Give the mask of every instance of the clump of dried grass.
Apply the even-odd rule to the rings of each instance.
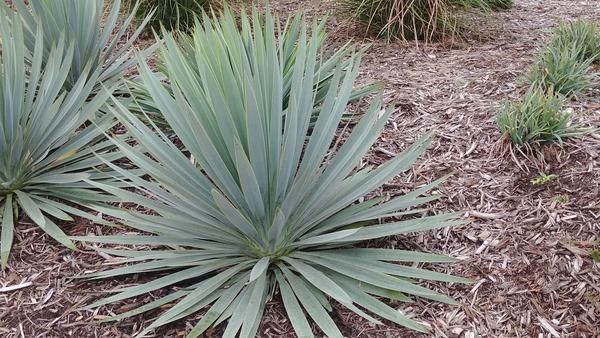
[[[429,41],[447,36],[459,36],[467,26],[463,15],[472,10],[476,10],[481,14],[489,13],[489,10],[507,6],[506,2],[512,0],[340,0],[344,13],[367,26],[367,30],[376,32],[377,36],[389,39],[420,40]]]

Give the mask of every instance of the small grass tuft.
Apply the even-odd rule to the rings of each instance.
[[[553,195],[552,201],[557,205],[564,205],[568,203],[569,203],[570,199],[569,195],[563,194],[558,194],[554,196]]]
[[[571,48],[573,45],[577,51],[577,59],[582,62],[590,60],[594,62],[600,60],[600,31],[598,26],[596,23],[580,19],[575,21],[561,24],[555,31],[551,38],[549,45],[554,48]]]
[[[563,110],[563,105],[567,99],[563,96],[555,93],[551,90],[546,91],[540,88],[531,87],[520,101],[511,103],[507,102],[503,104],[497,117],[497,123],[500,131],[512,140],[513,143],[519,146],[533,145],[555,140],[562,141],[563,138],[580,134],[582,132],[570,127],[571,114]]]
[[[531,180],[532,185],[538,186],[547,184],[548,183],[558,178],[558,176],[554,174],[548,174],[541,172],[537,177]]]
[[[592,85],[593,79],[588,70],[592,62],[592,59],[581,60],[581,48],[575,42],[570,45],[552,46],[548,46],[539,56],[528,76],[528,80],[533,87],[541,87],[547,90],[552,90],[569,98],[581,93]]]

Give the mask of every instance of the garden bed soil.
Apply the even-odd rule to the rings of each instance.
[[[387,43],[357,36],[355,27],[335,14],[337,9],[328,2],[288,0],[273,2],[276,10],[284,14],[303,7],[309,17],[331,12],[333,17],[329,24],[332,45],[353,38],[372,45],[364,57],[360,81],[380,80],[384,82],[386,102],[395,102],[397,108],[377,145],[364,161],[377,165],[429,132],[435,136],[428,151],[411,170],[381,189],[377,194],[392,195],[403,193],[443,175],[452,174],[438,192],[445,197],[430,206],[435,212],[462,211],[470,222],[466,225],[370,243],[370,246],[402,248],[451,255],[461,260],[458,264],[430,267],[436,270],[472,278],[473,285],[449,285],[438,283],[429,286],[458,300],[460,306],[446,306],[420,299],[411,304],[394,304],[401,311],[423,321],[432,328],[430,334],[419,334],[390,325],[373,325],[342,308],[336,308],[333,315],[346,336],[359,338],[414,337],[598,337],[600,333],[600,263],[595,263],[589,253],[600,237],[600,137],[598,133],[545,146],[536,156],[520,154],[503,143],[495,124],[495,113],[503,100],[518,98],[523,89],[520,81],[544,36],[562,20],[584,17],[600,22],[600,4],[596,1],[518,0],[511,10],[491,14],[479,31],[487,30],[477,39],[416,46],[409,42]],[[128,337],[152,319],[151,315],[114,323],[99,324],[94,322],[152,300],[153,294],[94,310],[78,309],[114,288],[144,281],[144,276],[102,281],[86,282],[71,277],[102,268],[110,257],[97,255],[90,246],[80,245],[80,251],[73,252],[55,243],[25,218],[17,226],[16,241],[8,269],[0,273],[0,337],[79,337]],[[570,103],[576,125],[600,128],[600,90],[594,89]],[[269,305],[258,337],[294,337],[292,328],[276,297]],[[75,225],[64,225],[65,231],[72,235],[122,233],[129,230],[103,227],[80,221]],[[183,337],[195,321],[191,318],[162,328],[154,337]],[[541,173],[556,175],[546,184],[536,185],[531,182]],[[208,332],[207,337],[220,337],[221,327]]]

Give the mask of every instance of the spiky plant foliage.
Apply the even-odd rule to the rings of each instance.
[[[489,10],[486,0],[340,0],[344,12],[360,22],[364,23],[369,31],[376,31],[379,37],[384,37],[388,39],[421,40],[429,41],[448,35],[459,35],[462,27],[460,18],[463,10],[475,8]]]
[[[50,51],[46,53],[42,26],[37,26],[33,55],[28,55],[27,36],[17,13],[5,13],[0,15],[0,223],[0,264],[6,267],[13,240],[14,226],[22,211],[36,224],[52,237],[70,248],[74,248],[73,244],[52,219],[73,220],[68,214],[88,215],[65,203],[69,202],[85,205],[105,199],[104,195],[92,188],[85,180],[112,182],[114,174],[109,174],[96,167],[103,164],[93,153],[102,154],[115,147],[111,142],[103,138],[103,131],[115,124],[114,119],[106,117],[95,119],[95,113],[106,101],[109,95],[96,95],[93,99],[87,100],[99,76],[90,74],[90,66],[82,70],[80,79],[74,82],[70,91],[62,91],[63,85],[69,75],[75,48],[73,44],[66,45],[65,39],[59,39]],[[105,154],[109,160],[119,155]],[[89,120],[96,125],[84,126]]]
[[[188,31],[194,24],[194,17],[201,14],[202,10],[208,10],[212,7],[219,7],[224,0],[125,0],[129,7],[133,8],[139,1],[139,9],[136,13],[137,21],[143,21],[150,13],[155,12],[147,27],[155,30],[160,31],[161,25],[169,29],[174,29],[184,31]]]
[[[542,143],[555,140],[562,141],[564,138],[580,134],[581,130],[574,129],[570,125],[571,119],[571,115],[563,108],[566,98],[559,94],[537,87],[531,87],[519,102],[511,103],[504,103],[497,117],[497,123],[500,131],[505,135],[510,138],[513,143],[518,146],[527,146],[538,145]]]
[[[597,23],[581,19],[579,19],[572,22],[563,22],[553,33],[549,44],[550,48],[561,49],[575,48],[577,51],[577,60],[584,62],[588,60],[596,61],[600,60],[600,33]]]
[[[591,86],[594,81],[593,76],[588,71],[593,59],[581,60],[581,46],[575,43],[558,46],[551,45],[542,50],[531,70],[528,75],[528,79],[532,87],[540,87],[547,91],[552,90],[567,97],[578,95]]]
[[[136,309],[117,315],[113,321],[175,303],[137,335],[142,337],[153,329],[200,311],[206,311],[187,336],[197,337],[210,327],[229,320],[222,337],[255,337],[268,298],[279,293],[298,337],[313,337],[309,317],[329,338],[343,337],[329,313],[332,299],[377,324],[379,317],[422,332],[427,328],[383,303],[377,296],[405,301],[415,296],[453,304],[450,298],[415,284],[419,279],[459,282],[466,280],[414,266],[420,262],[452,262],[451,258],[409,251],[354,247],[367,240],[460,224],[457,214],[434,214],[414,207],[437,198],[423,195],[441,181],[436,181],[396,198],[361,199],[408,168],[427,146],[427,138],[420,139],[401,154],[379,167],[360,166],[361,159],[376,141],[392,110],[382,110],[382,95],[378,96],[347,138],[336,138],[336,131],[350,99],[361,56],[352,54],[349,62],[338,65],[324,88],[325,96],[318,118],[310,129],[316,97],[314,86],[318,74],[319,37],[309,37],[305,25],[301,26],[293,63],[286,66],[277,32],[278,22],[268,14],[263,25],[255,14],[252,26],[246,14],[241,16],[242,34],[238,30],[232,14],[227,12],[217,22],[205,21],[193,33],[195,64],[190,63],[189,51],[179,47],[173,37],[166,36],[162,53],[174,98],[147,65],[141,63],[141,75],[158,107],[185,146],[185,153],[163,134],[156,134],[122,104],[112,111],[131,132],[145,152],[132,149],[127,143],[116,141],[123,152],[152,178],[148,181],[111,165],[129,178],[138,194],[96,183],[96,187],[155,211],[149,215],[109,209],[103,211],[121,219],[122,223],[152,235],[92,236],[77,238],[100,243],[160,245],[156,250],[107,250],[108,254],[126,257],[126,266],[90,275],[97,278],[149,272],[156,279],[140,285],[115,290],[116,294],[89,305],[90,309],[178,284],[185,287]],[[287,67],[291,68],[290,102],[283,109]]]
[[[296,61],[298,47],[297,43],[300,38],[303,16],[297,14],[293,19],[289,20],[278,35],[277,54],[281,58],[283,75],[283,109],[288,107],[292,82],[293,68]],[[322,103],[336,67],[350,67],[351,61],[349,57],[354,49],[352,44],[348,43],[332,52],[324,51],[319,57],[314,78],[314,87],[316,94],[314,112],[316,116]],[[129,85],[136,100],[131,100],[130,110],[149,116],[152,121],[165,132],[172,132],[157,106],[153,102],[153,98],[144,84],[138,79],[130,81]],[[175,35],[189,66],[196,72],[204,66],[197,64],[202,61],[196,58],[197,51],[208,48],[205,46],[199,46],[196,41],[186,33],[176,31]],[[378,82],[356,87],[351,94],[351,101],[357,100],[374,93],[382,87]],[[158,76],[162,79],[167,79],[171,77],[170,70],[166,65],[165,61],[160,55],[157,60]],[[315,28],[314,35],[321,49],[326,40],[325,20]],[[254,48],[252,41],[252,31],[250,26],[243,26],[241,34],[245,48]],[[226,53],[236,53],[240,46],[234,46],[225,45]],[[212,20],[204,12],[203,21]],[[353,116],[350,112],[344,115],[349,119]],[[164,87],[174,96],[168,85]],[[249,51],[250,56],[255,52]],[[234,25],[231,21],[228,25]]]
[[[32,1],[14,0],[13,3],[24,24],[26,45],[31,52],[35,48],[38,28],[43,29],[43,54],[44,64],[48,61],[53,46],[64,36],[67,45],[73,45],[73,55],[67,78],[64,84],[67,89],[72,88],[79,80],[84,73],[90,78],[95,77],[97,82],[109,86],[120,80],[124,73],[135,64],[135,60],[132,56],[132,47],[147,21],[143,21],[135,31],[132,25],[136,9],[127,17],[123,23],[119,24],[121,0],[113,1],[108,14],[104,15],[107,6],[104,0],[40,0]],[[3,11],[11,11],[4,2],[0,2]],[[97,84],[96,91],[101,87]]]

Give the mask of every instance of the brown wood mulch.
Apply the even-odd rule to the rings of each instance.
[[[421,300],[408,304],[396,304],[399,310],[425,322],[431,329],[431,334],[418,334],[389,325],[373,325],[341,308],[335,310],[334,317],[348,337],[507,337],[600,337],[600,263],[594,262],[590,254],[600,238],[600,137],[598,133],[567,141],[562,147],[557,144],[546,145],[535,157],[508,151],[495,126],[495,114],[502,99],[516,99],[522,90],[520,80],[531,62],[540,41],[560,20],[584,17],[600,21],[600,1],[518,0],[512,10],[491,14],[483,28],[490,32],[479,40],[433,44],[417,50],[413,43],[392,43],[364,40],[373,45],[364,57],[361,81],[382,80],[386,86],[386,100],[397,103],[397,110],[376,147],[364,161],[377,165],[427,132],[433,132],[435,139],[428,152],[412,170],[386,186],[377,193],[392,195],[404,192],[442,175],[452,173],[451,178],[438,191],[446,197],[430,206],[436,211],[464,211],[470,223],[463,226],[371,243],[375,246],[404,248],[451,255],[462,259],[459,264],[431,267],[437,270],[471,278],[476,282],[468,286],[436,283],[430,286],[460,301],[460,306],[446,306]],[[98,269],[104,260],[88,247],[74,253],[58,245],[24,219],[19,223],[16,243],[8,269],[0,273],[0,337],[129,337],[152,318],[142,317],[113,324],[95,324],[94,321],[147,302],[152,296],[146,296],[93,311],[82,311],[77,309],[113,288],[143,281],[143,277],[131,277],[112,281],[86,282],[71,278],[85,271]],[[577,125],[598,128],[600,124],[600,90],[592,89],[571,103]],[[281,305],[275,299],[269,306],[259,337],[295,337]],[[273,3],[276,10],[285,13],[303,7],[310,16],[333,11],[328,2],[286,0]],[[156,333],[154,337],[184,337],[194,320],[176,322]],[[334,15],[330,25],[334,41],[346,40],[355,29]],[[64,228],[72,235],[126,231],[81,223]],[[557,176],[546,184],[536,185],[531,182],[541,173]],[[218,327],[207,336],[219,337]]]

